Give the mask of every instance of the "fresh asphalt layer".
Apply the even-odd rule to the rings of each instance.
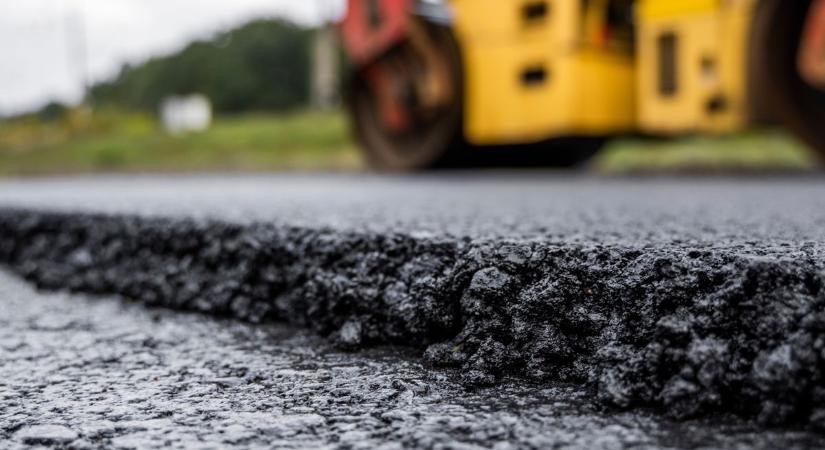
[[[210,319],[104,300],[35,294],[6,277],[0,283],[9,310],[0,339],[4,353],[0,430],[7,442],[89,446],[186,446],[196,441],[259,444],[285,439],[293,446],[374,446],[381,441],[433,448],[461,443],[484,446],[605,448],[624,447],[750,447],[821,446],[825,419],[825,300],[823,263],[825,182],[817,179],[601,179],[545,173],[492,173],[403,178],[360,176],[268,176],[88,178],[0,181],[0,259],[11,271],[47,289],[125,298],[160,307],[202,312],[259,324]],[[164,341],[144,348],[138,339],[119,338],[114,329]],[[52,330],[37,321],[68,321]],[[396,392],[364,400],[385,387]],[[340,382],[343,400],[331,400]],[[115,396],[101,386],[122,386]],[[92,387],[77,391],[81,379]],[[400,423],[386,412],[398,410]],[[231,384],[210,382],[232,377]]]
[[[427,370],[409,350],[381,348],[344,354],[313,334],[280,324],[250,325],[231,320],[205,320],[202,316],[144,307],[107,298],[90,298],[60,294],[39,294],[10,276],[0,273],[0,294],[4,312],[0,320],[0,448],[51,447],[85,449],[314,448],[391,449],[412,448],[471,449],[481,448],[590,449],[642,448],[820,448],[825,441],[819,434],[758,429],[734,419],[675,422],[647,412],[603,412],[592,407],[586,391],[571,385],[533,385],[515,382],[468,392],[447,373]]]
[[[139,449],[156,448],[326,448],[381,449],[418,448],[468,449],[485,448],[588,449],[643,448],[814,448],[825,443],[821,436],[811,433],[760,429],[733,419],[674,422],[648,412],[603,412],[592,407],[585,390],[569,385],[536,386],[515,381],[469,392],[446,373],[425,369],[411,351],[383,347],[356,353],[343,353],[315,335],[280,324],[251,325],[229,320],[204,320],[202,316],[159,309],[152,310],[108,298],[96,299],[60,294],[41,295],[5,274],[0,274],[0,292],[5,313],[0,319],[0,394],[0,448],[50,447]]]

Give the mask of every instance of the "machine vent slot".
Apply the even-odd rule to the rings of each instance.
[[[661,35],[658,39],[659,82],[658,85],[660,95],[667,97],[675,96],[678,92],[678,48],[679,44],[677,34],[670,32]]]
[[[729,101],[724,95],[720,94],[714,96],[706,102],[705,108],[708,114],[720,114],[726,112],[729,108]]]
[[[533,1],[524,5],[522,11],[524,20],[527,25],[534,23],[544,21],[549,14],[550,7],[546,1]]]
[[[535,86],[544,84],[547,80],[548,77],[547,70],[544,66],[534,66],[526,69],[522,72],[521,78],[523,85],[528,86]]]

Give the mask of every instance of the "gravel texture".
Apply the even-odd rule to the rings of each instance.
[[[14,271],[44,288],[119,295],[155,305],[264,322],[281,321],[312,329],[341,348],[356,349],[399,343],[423,353],[426,364],[456,370],[451,378],[468,387],[497,385],[503,378],[516,377],[546,386],[561,382],[577,385],[606,406],[618,409],[651,407],[679,419],[729,412],[766,424],[825,429],[825,296],[823,290],[823,183],[816,181],[641,180],[564,179],[560,182],[495,174],[485,181],[471,178],[402,180],[300,177],[240,179],[132,180],[95,179],[48,182],[7,182],[0,199],[0,258]]]
[[[763,430],[728,416],[676,422],[648,412],[597,411],[581,386],[552,383],[538,386],[512,380],[494,387],[467,391],[448,372],[427,370],[407,348],[379,347],[355,353],[341,352],[313,334],[281,324],[252,325],[230,320],[210,320],[200,315],[145,308],[135,303],[65,294],[37,294],[29,287],[0,271],[0,448],[125,449],[211,449],[220,448],[347,449],[518,449],[723,448],[790,449],[823,448],[825,437],[815,433]]]

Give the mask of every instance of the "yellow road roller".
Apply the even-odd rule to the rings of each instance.
[[[576,166],[594,155],[609,138],[626,135],[675,136],[730,133],[755,124],[783,125],[825,156],[825,0],[350,0],[340,29],[353,69],[348,103],[357,137],[371,164],[381,170],[405,171],[473,165],[485,161],[503,165],[522,157],[538,164],[561,167]]]

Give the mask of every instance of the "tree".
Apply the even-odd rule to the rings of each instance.
[[[310,85],[310,55],[313,31],[282,20],[261,20],[252,22],[234,30],[216,35],[212,39],[192,43],[178,53],[153,59],[136,66],[124,66],[116,79],[92,86],[91,94],[97,104],[155,111],[164,98],[173,95],[200,93],[210,97],[215,111],[225,113],[268,110],[281,111],[308,105]]]

